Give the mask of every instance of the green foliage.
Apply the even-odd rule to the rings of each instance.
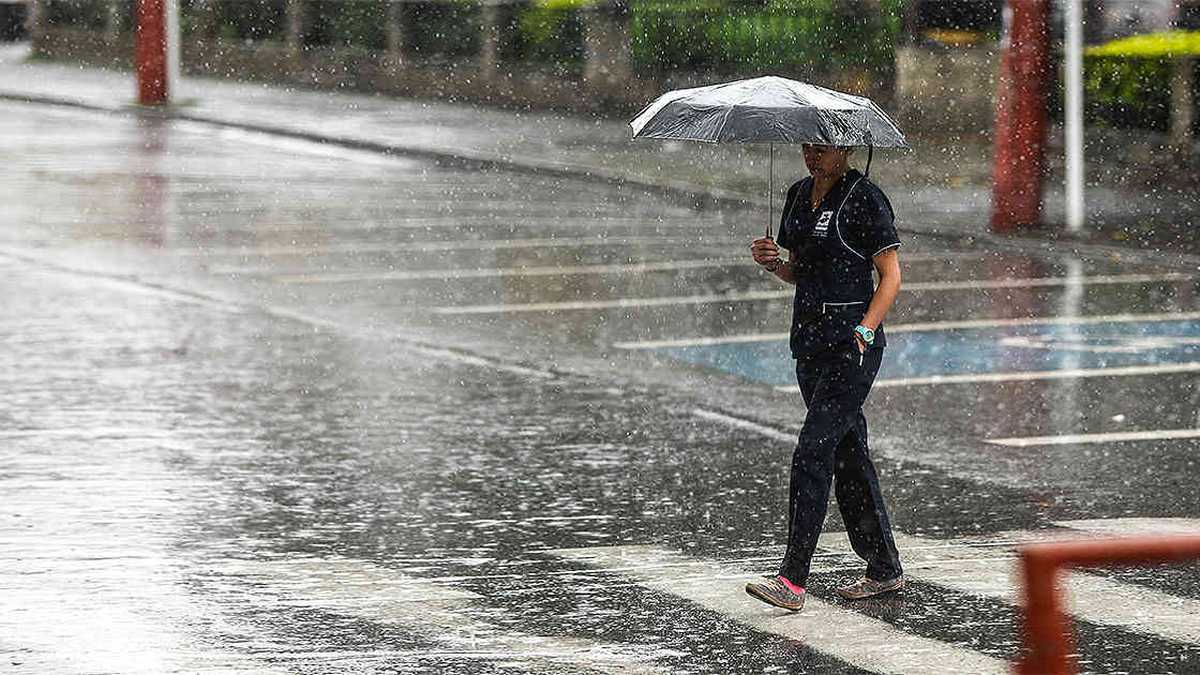
[[[1104,45],[1088,48],[1085,53],[1085,98],[1090,121],[1120,127],[1146,128],[1165,131],[1169,125],[1171,100],[1170,89],[1174,58],[1200,55],[1200,31],[1172,31],[1160,33],[1137,35],[1112,41]]]
[[[307,28],[303,41],[308,45],[331,45],[356,48],[366,51],[384,51],[387,45],[386,27],[388,4],[385,0],[316,0],[308,5]]]
[[[1090,56],[1105,56],[1139,58],[1154,58],[1188,56],[1200,56],[1200,31],[1170,31],[1157,33],[1137,35],[1112,41],[1106,44],[1086,49],[1086,54]]]
[[[1084,62],[1084,96],[1092,121],[1123,127],[1140,127],[1165,130],[1168,124],[1170,100],[1169,86],[1171,70],[1170,61],[1163,59],[1129,58],[1102,56],[1086,56]]]
[[[451,60],[468,58],[478,53],[482,28],[480,6],[466,1],[448,2],[427,2],[409,2],[402,5],[402,23],[406,28],[406,48],[411,53],[424,58],[441,58]]]
[[[679,68],[727,71],[798,71],[812,73],[851,66],[890,69],[895,41],[901,26],[902,0],[883,0],[883,13],[871,14],[848,0],[770,0],[752,3],[717,0],[646,0],[630,7],[634,58],[639,67],[658,71]]]
[[[219,0],[215,7],[219,29],[219,36],[225,39],[252,41],[282,39],[284,32],[285,9],[283,0]]]
[[[581,67],[584,55],[583,42],[583,20],[580,9],[585,3],[578,0],[536,0],[517,11],[514,24],[515,31],[512,55],[514,59],[548,64],[556,67],[571,69]]]
[[[44,10],[47,23],[51,25],[66,26],[87,30],[103,30],[106,25],[108,8],[102,0],[52,0],[46,3]]]

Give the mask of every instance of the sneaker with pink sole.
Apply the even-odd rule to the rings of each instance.
[[[747,583],[745,589],[748,594],[768,604],[795,612],[801,610],[804,604],[806,590],[793,584],[780,576],[769,576],[757,581]]]

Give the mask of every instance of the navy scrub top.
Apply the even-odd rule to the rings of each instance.
[[[885,194],[859,171],[851,169],[829,191],[816,209],[810,209],[813,179],[808,177],[791,186],[784,207],[777,243],[790,252],[790,263],[796,282],[790,345],[793,357],[798,358],[853,344],[853,328],[861,321],[875,290],[873,256],[901,245],[894,224],[894,212]],[[882,324],[877,328],[873,349],[887,345]]]

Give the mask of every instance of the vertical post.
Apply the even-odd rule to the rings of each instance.
[[[137,21],[135,51],[135,68],[138,85],[138,102],[143,105],[162,105],[169,101],[168,62],[167,52],[168,48],[167,5],[166,0],[138,0],[136,11]]]
[[[1044,147],[1046,131],[1046,82],[1048,74],[1048,39],[1049,0],[1007,0],[1004,11],[1005,25],[996,109],[992,226],[995,231],[1006,232],[1023,225],[1033,225],[1039,223],[1042,199],[1041,188],[1044,165]]]
[[[1065,126],[1067,230],[1076,234],[1082,231],[1085,217],[1084,200],[1083,92],[1082,32],[1083,33],[1081,0],[1067,0],[1065,19]]]
[[[29,0],[25,23],[26,33],[29,35],[34,53],[37,53],[46,46],[43,43],[45,36],[45,0]]]
[[[1172,61],[1171,96],[1171,108],[1169,134],[1169,142],[1172,148],[1186,159],[1192,155],[1193,140],[1192,128],[1194,117],[1193,85],[1194,63],[1192,58],[1177,55]]]
[[[389,0],[387,7],[386,48],[389,57],[396,63],[402,63],[405,47],[405,37],[403,21],[402,4],[401,0]]]
[[[181,80],[180,73],[180,60],[181,48],[179,10],[179,0],[164,0],[164,6],[166,29],[166,40],[165,44],[166,58],[167,98],[178,100]]]
[[[110,45],[116,45],[121,28],[121,7],[118,0],[107,0],[104,4],[104,31],[105,37]]]
[[[220,21],[220,11],[217,5],[218,0],[197,0],[192,9],[195,20],[194,27],[191,33],[193,40],[215,40],[218,36]]]
[[[1059,603],[1057,584],[1061,571],[1058,561],[1043,551],[1025,549],[1021,551],[1021,574],[1024,587],[1024,638],[1029,648],[1015,669],[1022,675],[1067,675],[1069,666],[1068,656],[1071,650],[1065,622]]]
[[[1093,44],[1103,41],[1104,35],[1104,7],[1106,0],[1085,0],[1083,10],[1084,43]]]
[[[633,78],[632,53],[632,40],[628,24],[627,5],[619,0],[601,0],[583,8],[585,57],[583,80],[589,90],[604,96],[625,90]]]
[[[495,80],[499,66],[500,28],[499,7],[493,0],[484,0],[481,9],[482,14],[481,21],[482,28],[481,45],[478,64],[481,79],[485,82],[491,82]]]
[[[285,45],[287,56],[290,66],[294,69],[299,69],[304,37],[305,11],[303,0],[287,0],[284,6],[285,20]]]

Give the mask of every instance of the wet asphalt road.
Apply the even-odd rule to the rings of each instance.
[[[442,166],[190,124],[2,103],[0,130],[0,275],[4,279],[0,477],[0,665],[15,672],[875,672],[918,637],[930,648],[923,672],[965,672],[963,653],[1009,660],[1019,652],[1015,610],[1002,598],[946,585],[985,572],[923,559],[919,542],[905,551],[912,585],[901,597],[854,606],[834,602],[831,588],[861,572],[853,557],[831,545],[820,554],[811,593],[845,610],[855,631],[824,644],[817,627],[761,609],[770,626],[751,625],[717,594],[714,606],[673,594],[669,563],[607,567],[563,550],[642,544],[751,575],[772,569],[781,551],[788,459],[803,407],[787,386],[783,341],[739,342],[728,338],[785,332],[790,301],[744,255],[762,215],[702,208],[611,186]],[[904,235],[905,292],[890,315],[894,384],[876,389],[868,405],[874,447],[896,528],[923,541],[973,547],[997,569],[1011,558],[1009,544],[1076,522],[1133,523],[1128,519],[1200,518],[1196,435],[1172,438],[1152,432],[1198,428],[1196,271],[1110,255],[979,248],[976,243]],[[1082,664],[1088,672],[1197,672],[1200,664],[1195,567],[1097,574],[1133,594],[1113,597],[1113,606],[1166,597],[1183,603],[1150,627],[1115,626],[1095,613],[1076,623]],[[1019,354],[1053,352],[1056,371],[1134,368],[1118,374],[919,383],[917,377],[1038,371],[1012,353],[972,357],[976,330],[998,330]],[[1056,317],[1074,321],[1048,341],[1020,326]],[[990,440],[1069,435],[1087,438],[1001,446]],[[1139,440],[1107,441],[1095,434],[1146,432]],[[978,329],[928,323],[1000,320]],[[667,588],[638,579],[667,568]],[[1119,326],[1156,327],[1129,338]],[[844,529],[834,508],[826,530]]]

